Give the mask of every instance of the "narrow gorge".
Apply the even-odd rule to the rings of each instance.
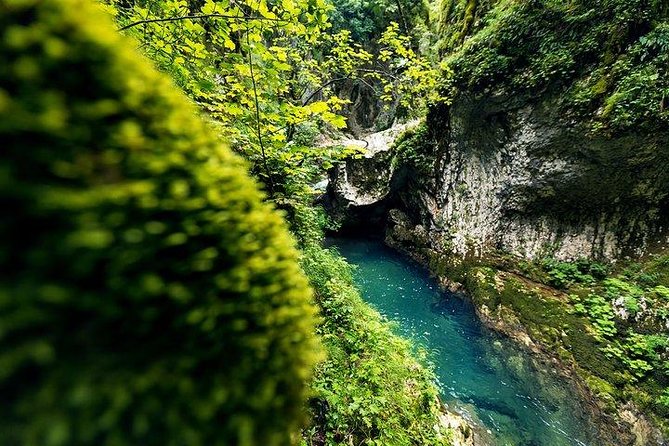
[[[652,207],[625,212],[622,204],[612,217],[586,206],[595,220],[561,220],[553,214],[539,215],[515,213],[514,208],[537,199],[532,186],[555,180],[557,185],[566,185],[556,171],[579,180],[575,162],[533,160],[527,154],[527,146],[544,145],[545,141],[527,137],[530,130],[525,129],[526,146],[516,147],[520,154],[507,152],[503,162],[493,149],[484,163],[479,152],[463,154],[445,164],[445,179],[431,176],[432,169],[444,162],[437,141],[431,140],[425,125],[413,122],[367,137],[365,155],[338,165],[331,170],[325,204],[341,234],[356,237],[385,237],[385,243],[415,260],[431,271],[445,290],[464,291],[463,295],[454,298],[472,302],[478,318],[489,328],[513,340],[532,355],[527,367],[538,375],[547,368],[557,371],[568,393],[575,398],[583,420],[598,432],[584,442],[574,439],[572,444],[661,445],[665,441],[659,429],[632,403],[622,403],[612,412],[608,395],[598,395],[592,383],[597,381],[597,362],[581,364],[578,355],[591,351],[571,351],[572,347],[597,350],[601,347],[593,335],[579,332],[588,322],[568,326],[569,317],[556,328],[554,320],[571,313],[564,291],[550,287],[550,283],[531,280],[517,265],[523,261],[550,256],[575,261],[590,256],[594,259],[619,259],[623,249],[661,249],[667,241],[658,217],[667,216]],[[529,317],[517,308],[524,305],[530,311],[554,312],[544,320]],[[564,204],[573,197],[572,206],[579,207],[585,190],[563,199],[555,198]],[[582,345],[577,345],[563,332],[574,330]],[[600,235],[597,220],[613,229]],[[509,443],[492,440],[492,444],[530,444],[517,439]],[[618,233],[620,218],[632,225]],[[485,124],[477,120],[478,136],[486,132]],[[472,187],[464,187],[457,179],[468,178]],[[514,293],[506,302],[499,297],[510,291]],[[447,350],[452,345],[447,341],[439,347]],[[583,365],[593,368],[591,372],[578,369]],[[537,444],[553,444],[546,437]],[[593,361],[608,361],[602,354]],[[471,143],[480,148],[478,139]],[[356,248],[343,249],[344,254]],[[392,136],[402,135],[396,142]],[[485,436],[479,442],[486,444]]]
[[[669,0],[0,0],[0,200],[4,209],[0,223],[0,446],[669,446]]]

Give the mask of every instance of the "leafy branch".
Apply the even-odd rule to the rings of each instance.
[[[143,24],[166,22],[171,22],[185,20],[198,20],[210,18],[216,18],[233,20],[250,21],[258,20],[283,23],[289,23],[285,20],[276,18],[270,18],[259,16],[249,16],[229,15],[217,13],[213,13],[209,14],[205,14],[187,15],[175,17],[145,19],[136,21],[119,28],[120,32]]]
[[[249,31],[247,30],[246,36],[247,46],[249,48],[248,55],[248,62],[251,82],[252,82],[255,111],[256,131],[259,144],[261,151],[262,163],[266,174],[270,198],[273,198],[274,194],[274,187],[273,176],[269,168],[265,147],[263,142],[261,125],[260,108],[257,86],[255,79]]]

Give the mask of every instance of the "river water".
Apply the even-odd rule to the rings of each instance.
[[[530,357],[510,342],[482,326],[469,303],[453,293],[440,291],[435,283],[422,268],[374,240],[350,239],[335,239],[331,242],[349,262],[357,266],[355,278],[364,299],[390,320],[396,322],[396,331],[428,350],[436,371],[442,399],[447,406],[480,427],[500,446],[595,446],[593,435],[594,428],[587,421],[579,402],[553,370],[543,370],[533,365]]]

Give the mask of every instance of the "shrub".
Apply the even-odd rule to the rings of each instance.
[[[298,269],[296,252],[279,215],[264,203],[256,184],[245,174],[243,163],[213,137],[186,99],[133,50],[136,44],[118,36],[98,8],[83,0],[0,0],[0,136],[4,153],[0,161],[0,202],[5,210],[0,217],[0,381],[0,443],[8,445],[130,445],[283,445],[295,443],[300,425],[306,381],[319,352],[312,333],[314,316],[308,284]]]
[[[562,262],[552,259],[545,259],[540,263],[548,275],[550,284],[559,288],[567,288],[575,283],[590,284],[594,283],[595,278],[600,279],[605,277],[607,270],[606,266],[595,262],[591,262],[585,259],[580,259],[575,262]]]

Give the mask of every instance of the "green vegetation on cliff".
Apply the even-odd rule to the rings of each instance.
[[[669,8],[666,2],[659,0],[581,0],[565,1],[543,0],[520,1],[508,0],[445,0],[433,7],[439,31],[440,49],[454,73],[452,80],[454,89],[480,93],[488,89],[513,92],[522,96],[559,95],[557,106],[589,124],[593,130],[617,132],[626,131],[647,132],[665,128],[669,123]]]
[[[666,396],[669,390],[669,302],[669,255],[659,255],[640,263],[631,263],[611,275],[603,274],[596,278],[589,275],[573,274],[573,263],[550,262],[543,267],[551,281],[556,274],[568,280],[558,285],[567,290],[572,307],[570,312],[586,318],[592,325],[592,333],[598,342],[598,349],[614,362],[621,364],[616,373],[615,382],[623,383],[622,395],[635,401],[665,418],[669,417],[669,405]],[[588,262],[580,262],[580,267]],[[565,269],[570,273],[564,274]]]
[[[567,244],[561,255],[620,256],[653,249],[648,243],[666,244],[667,192],[666,161],[669,151],[669,2],[657,0],[440,0],[430,4],[430,23],[439,45],[429,54],[447,69],[436,84],[449,99],[432,108],[426,123],[399,137],[390,156],[394,173],[387,198],[376,209],[390,206],[390,241],[430,266],[437,275],[464,284],[483,316],[503,331],[507,329],[529,345],[571,366],[598,397],[604,413],[614,415],[635,406],[667,429],[669,393],[669,337],[667,315],[667,290],[662,255],[627,272],[587,260],[567,263],[546,259],[542,262],[528,262],[496,251],[500,246],[530,256],[552,241]],[[373,183],[373,172],[356,173],[351,162],[347,184]],[[613,421],[624,425],[625,414]],[[632,436],[629,426],[619,428]],[[639,434],[638,445],[647,441]]]
[[[669,429],[666,421],[669,417],[669,257],[666,253],[638,263],[628,263],[623,267],[611,268],[599,263],[583,260],[576,262],[559,262],[551,259],[529,262],[507,255],[490,255],[485,258],[460,260],[428,250],[422,250],[421,254],[435,274],[461,282],[485,319],[492,325],[515,337],[526,332],[539,349],[571,366],[598,398],[603,410],[613,414],[627,401],[633,401],[644,413],[651,414],[663,429]]]
[[[426,124],[396,141],[394,162],[410,184],[396,193],[408,221],[393,220],[392,242],[412,253],[438,275],[464,284],[484,318],[502,330],[524,332],[530,336],[520,339],[571,365],[598,397],[606,412],[613,414],[631,401],[667,431],[669,415],[669,339],[667,262],[666,251],[623,268],[585,260],[563,263],[550,258],[533,262],[498,253],[500,246],[522,254],[544,235],[569,242],[569,236],[582,235],[606,246],[602,233],[612,234],[623,252],[653,252],[649,240],[666,246],[667,186],[665,167],[669,144],[669,3],[661,0],[439,0],[430,4],[430,20],[437,44],[432,54],[450,70],[442,75],[443,95],[453,100],[432,108]],[[495,234],[478,236],[490,228],[514,233],[508,238]],[[583,244],[583,256],[598,255],[600,246],[588,251],[588,241]],[[455,249],[470,250],[465,259],[451,252]],[[447,163],[446,172],[434,171],[439,162]],[[464,202],[457,199],[466,192],[472,203]],[[481,187],[471,173],[481,172]],[[635,224],[626,229],[626,219],[637,219]],[[471,228],[473,220],[486,228]],[[468,246],[454,248],[454,240]],[[579,249],[579,241],[568,246]]]
[[[483,320],[490,326],[532,349],[544,352],[539,356],[558,359],[562,365],[561,370],[568,373],[574,372],[592,395],[597,397],[592,402],[618,426],[601,426],[602,437],[611,439],[615,432],[622,436],[617,444],[631,444],[635,441],[651,441],[647,433],[629,432],[618,417],[621,409],[635,407],[654,421],[666,435],[669,430],[669,333],[667,329],[669,261],[667,254],[601,274],[591,275],[583,265],[591,265],[599,274],[601,265],[583,261],[577,263],[555,262],[527,262],[508,255],[491,255],[484,258],[459,259],[430,249],[413,250],[414,257],[426,264],[435,275],[462,283]],[[555,287],[556,275],[563,285]],[[630,400],[635,406],[626,405]]]

